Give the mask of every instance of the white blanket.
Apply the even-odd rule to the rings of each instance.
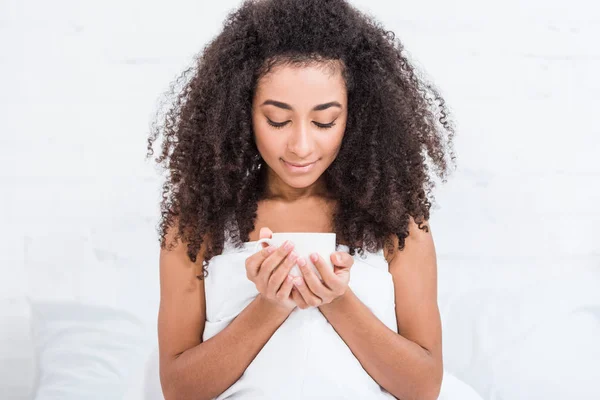
[[[158,364],[158,351],[156,347],[149,357],[144,370],[140,370],[137,375],[133,380],[123,400],[164,400],[160,384]],[[441,392],[438,400],[483,400],[474,389],[446,370],[445,369],[443,378]]]

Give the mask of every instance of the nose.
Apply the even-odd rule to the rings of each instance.
[[[300,159],[306,159],[313,152],[314,148],[314,144],[309,127],[304,123],[300,123],[302,124],[298,124],[297,128],[292,130],[288,142],[288,147],[289,151],[293,153]]]

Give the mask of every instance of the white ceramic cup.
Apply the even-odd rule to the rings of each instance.
[[[280,233],[273,233],[271,238],[263,238],[257,241],[254,252],[258,252],[262,247],[262,243],[266,243],[278,247],[282,245],[286,240],[290,240],[294,245],[293,252],[294,250],[299,257],[303,257],[321,280],[320,274],[310,259],[310,254],[315,253],[319,254],[325,261],[326,265],[333,271],[334,267],[330,259],[330,254],[336,251],[336,233],[307,232],[284,232]],[[290,275],[295,276],[303,276],[296,263],[290,271]]]

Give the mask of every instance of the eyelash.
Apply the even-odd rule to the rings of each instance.
[[[277,129],[280,129],[287,125],[287,122],[281,123],[276,123],[272,121],[269,119],[267,119],[267,123],[273,127]],[[320,129],[329,129],[336,125],[334,122],[327,124],[319,124],[315,122],[315,125]]]

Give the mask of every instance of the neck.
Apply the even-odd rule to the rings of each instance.
[[[293,202],[301,200],[304,200],[315,197],[328,197],[328,194],[324,175],[322,175],[312,184],[306,187],[300,188],[295,188],[288,185],[269,167],[265,165],[266,170],[264,183],[265,182],[264,198],[271,200],[280,200],[286,202]]]

